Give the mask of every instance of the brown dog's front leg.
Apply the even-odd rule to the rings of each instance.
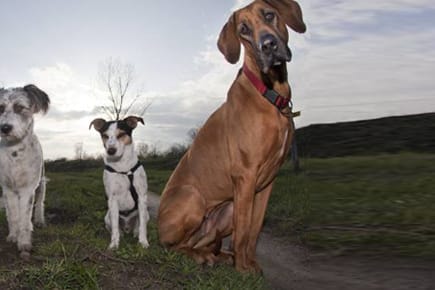
[[[247,250],[248,260],[251,265],[257,269],[257,272],[261,272],[261,269],[256,260],[256,249],[258,237],[262,227],[267,206],[270,195],[272,191],[273,184],[270,184],[264,189],[256,194],[255,195],[253,209],[251,227],[249,241]]]
[[[248,262],[248,246],[250,235],[254,200],[255,184],[254,185],[255,177],[251,176],[241,175],[233,178],[233,182],[235,187],[234,198],[234,224],[233,241],[235,264],[236,270],[243,272],[256,272],[259,271]]]

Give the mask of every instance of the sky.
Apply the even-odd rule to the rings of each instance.
[[[51,101],[50,111],[44,116],[36,116],[35,130],[42,144],[46,159],[74,158],[76,144],[82,143],[86,153],[90,155],[103,154],[103,149],[98,132],[87,128],[94,118],[105,116],[94,109],[107,103],[106,94],[99,85],[97,75],[101,63],[110,58],[134,65],[135,70],[133,90],[140,93],[144,101],[151,104],[144,116],[145,125],[135,129],[134,138],[135,143],[145,143],[162,151],[174,144],[188,142],[187,131],[202,125],[210,114],[225,101],[227,92],[242,63],[234,65],[228,64],[218,50],[216,44],[220,30],[234,10],[252,2],[244,0],[163,0],[159,1],[139,0],[86,0],[64,1],[47,0],[27,1],[0,0],[0,87],[19,87],[31,82],[49,94]],[[294,58],[288,65],[290,83],[292,87],[294,108],[303,112],[295,121],[298,127],[319,123],[329,123],[435,111],[435,0],[352,0],[299,0],[308,29],[306,34],[298,34],[290,30],[290,46]]]

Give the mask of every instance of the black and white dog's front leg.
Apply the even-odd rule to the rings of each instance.
[[[115,195],[111,195],[108,202],[108,214],[110,221],[111,241],[109,246],[109,250],[113,250],[118,248],[119,246],[120,237],[119,226],[119,207],[118,202],[114,196]]]
[[[149,214],[147,208],[147,196],[142,194],[139,197],[138,203],[139,217],[139,242],[144,248],[148,248],[149,247],[149,243],[147,239],[147,224],[149,220]]]

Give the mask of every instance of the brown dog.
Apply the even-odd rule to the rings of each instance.
[[[235,266],[238,271],[247,272],[260,272],[255,256],[257,239],[261,229],[268,201],[276,174],[285,159],[292,141],[293,131],[291,109],[288,105],[291,93],[287,78],[286,62],[291,60],[291,52],[287,45],[289,36],[286,25],[298,32],[303,33],[306,29],[299,4],[291,0],[258,0],[234,13],[222,29],[217,46],[231,64],[239,61],[241,44],[245,47],[244,66],[229,90],[227,100],[217,111],[213,113],[201,129],[191,147],[181,160],[169,180],[163,192],[159,209],[158,224],[160,240],[163,245],[187,254],[200,263],[214,264],[215,262],[232,260],[231,254],[220,251],[222,238],[232,234],[232,242]]]

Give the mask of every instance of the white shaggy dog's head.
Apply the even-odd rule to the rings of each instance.
[[[137,126],[138,122],[144,123],[142,118],[133,116],[129,116],[123,120],[113,121],[108,121],[99,118],[92,121],[89,127],[89,129],[93,126],[101,135],[102,140],[106,151],[108,160],[115,161],[121,159],[123,155],[126,146],[132,144],[132,132]]]
[[[33,114],[40,112],[46,113],[49,107],[50,100],[46,93],[33,85],[28,85],[21,88],[4,89],[0,88],[0,137],[8,142],[18,142],[20,141],[33,130]]]

